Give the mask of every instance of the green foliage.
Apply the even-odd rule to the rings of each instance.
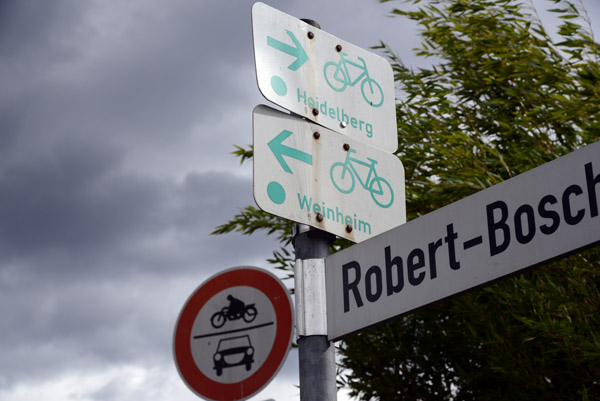
[[[392,14],[417,22],[423,42],[416,54],[432,59],[432,67],[414,70],[406,67],[383,41],[377,48],[390,59],[400,95],[397,107],[399,149],[397,153],[405,168],[408,219],[416,218],[600,139],[600,46],[593,40],[584,8],[569,0],[548,0],[559,21],[558,40],[553,40],[539,20],[532,4],[513,0],[410,0],[410,11],[397,9]],[[338,379],[361,400],[600,400],[600,250],[594,249],[422,310],[387,325],[347,338],[339,347],[341,373]],[[248,206],[229,222],[217,228],[215,234],[236,231],[251,234],[259,229],[278,236],[282,246],[269,262],[277,268],[292,271],[293,258],[289,250],[291,223]],[[243,161],[252,157],[252,149],[239,148],[234,152]],[[350,244],[338,239],[333,247],[335,251]]]
[[[524,14],[516,1],[429,1],[420,11],[393,11],[416,21],[422,27],[423,45],[417,54],[442,60],[430,69],[410,70],[383,44],[379,47],[387,52],[403,94],[398,106],[399,155],[406,168],[406,182],[410,187],[409,204],[412,217],[423,214],[567,153],[597,138],[600,67],[594,59],[579,59],[582,55],[595,56],[599,46],[580,28],[569,28],[569,35],[578,37],[576,42],[553,44],[541,24],[531,17]],[[568,52],[578,54],[567,59]]]
[[[251,159],[253,156],[253,147],[251,144],[248,149],[246,149],[237,145],[233,146],[237,149],[231,153],[239,157],[240,157],[240,164],[241,164],[245,161]]]

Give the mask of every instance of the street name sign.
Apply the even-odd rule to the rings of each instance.
[[[282,107],[328,128],[375,147],[394,153],[398,146],[393,69],[384,58],[349,43],[265,4],[258,2],[252,6],[252,20],[255,61],[258,87],[265,98]]]
[[[600,243],[600,141],[576,151],[449,205],[380,235],[327,257],[325,264],[328,338],[338,340],[349,334],[407,313],[437,301],[478,287]]]
[[[190,296],[180,313],[175,328],[173,342],[173,354],[178,371],[185,384],[197,395],[207,400],[224,401],[233,401],[246,399],[260,391],[276,374],[286,357],[291,343],[293,327],[292,303],[287,290],[277,277],[267,271],[253,267],[237,267],[222,272],[212,277],[198,287]]]
[[[253,111],[254,153],[254,197],[257,204],[264,211],[335,234],[355,242],[359,242],[406,222],[403,165],[395,155],[362,143],[313,123],[260,104]]]

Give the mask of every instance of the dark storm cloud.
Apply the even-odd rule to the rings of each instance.
[[[127,252],[168,232],[183,242],[171,246],[180,247],[186,243],[195,244],[195,249],[217,225],[223,223],[240,208],[252,202],[250,180],[221,172],[192,173],[180,183],[119,172],[119,154],[111,148],[73,138],[66,138],[44,152],[36,152],[35,157],[5,166],[0,174],[0,221],[0,261],[5,260],[51,256],[55,253],[69,253],[71,260],[97,259],[103,262],[118,256],[130,257]],[[149,250],[150,254],[157,251],[161,247]],[[70,270],[67,265],[61,269]]]
[[[162,3],[146,5],[131,3],[127,14],[105,2],[92,3],[71,1],[37,2],[24,1],[5,4],[2,15],[7,24],[3,24],[1,54],[8,56],[0,58],[0,81],[4,89],[0,97],[0,106],[13,112],[0,122],[5,133],[36,137],[73,132],[81,136],[97,135],[98,131],[90,132],[89,128],[101,126],[104,140],[134,146],[142,141],[159,146],[165,142],[186,139],[190,129],[200,121],[217,121],[246,99],[249,87],[254,87],[249,12],[249,6],[230,7],[231,24],[217,23],[222,17],[222,11],[216,2],[177,2],[176,7]]]
[[[0,178],[0,221],[4,222],[0,228],[0,243],[5,255],[26,254],[55,247],[63,248],[67,244],[74,249],[102,246],[108,242],[120,239],[115,234],[126,235],[132,227],[132,221],[144,223],[153,203],[159,202],[160,196],[148,183],[132,180],[125,184],[122,179],[110,176],[120,156],[105,145],[76,137],[65,137],[43,150],[32,150],[27,157],[4,166]]]
[[[0,261],[0,314],[3,320],[3,339],[0,344],[2,377],[11,384],[20,377],[41,378],[76,369],[92,369],[113,364],[170,362],[169,345],[175,316],[190,291],[210,275],[234,265],[250,264],[268,257],[272,244],[259,236],[243,239],[238,236],[208,237],[210,231],[248,201],[248,196],[230,195],[250,192],[248,180],[221,173],[192,174],[177,186],[149,182],[123,181],[120,186],[132,188],[131,200],[125,188],[116,189],[108,177],[106,187],[93,189],[82,178],[76,188],[66,189],[58,184],[52,194],[76,195],[69,204],[79,209],[74,217],[65,216],[68,210],[49,210],[44,202],[35,203],[40,209],[26,209],[26,214],[42,215],[51,213],[57,217],[40,222],[45,234],[21,233],[24,240],[31,235],[32,243],[26,245],[16,241],[5,246]],[[79,227],[89,228],[92,232],[79,237],[62,233],[63,221],[70,220]],[[85,191],[106,192],[109,202],[90,203]],[[117,214],[107,205],[121,208]],[[172,240],[162,241],[166,232]],[[15,216],[22,212],[14,210]]]
[[[19,59],[27,59],[41,56],[50,59],[64,58],[68,50],[57,39],[62,37],[74,35],[83,10],[86,6],[85,2],[71,1],[54,1],[50,2],[30,0],[5,0],[0,3],[0,57],[4,62]]]
[[[168,219],[177,217],[177,207],[192,207],[176,197],[194,195],[194,174],[180,185],[175,182],[123,171],[123,160],[140,148],[176,144],[189,138],[188,130],[202,120],[216,120],[222,116],[222,101],[235,99],[239,70],[251,69],[251,45],[249,33],[249,7],[230,7],[231,26],[215,23],[221,13],[217,2],[177,2],[177,8],[158,3],[147,6],[133,3],[127,14],[102,2],[90,3],[71,1],[39,2],[2,2],[0,52],[1,81],[10,89],[0,94],[0,190],[3,195],[0,199],[0,248],[5,258],[63,249],[76,255],[104,252],[105,248],[118,248],[130,238],[175,224]],[[214,209],[224,210],[225,202],[206,209],[205,218],[190,213],[185,225],[192,230],[190,221],[202,222],[205,233],[211,231],[218,215],[225,219],[233,209],[219,215]],[[205,177],[202,191],[218,197],[220,188],[228,190],[226,181]],[[245,198],[222,195],[229,200],[239,199],[251,204],[247,183]],[[216,153],[204,149],[208,159]],[[247,128],[239,134],[251,132]]]

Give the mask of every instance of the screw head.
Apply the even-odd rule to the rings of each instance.
[[[316,116],[319,114],[319,110],[317,108],[313,108],[312,113],[315,117]]]
[[[348,124],[344,121],[342,121],[341,123],[340,121],[340,126],[341,128],[345,128],[347,125]]]
[[[314,132],[313,135],[314,139],[319,139],[320,137],[320,133],[318,132]]]
[[[314,37],[314,33],[311,31],[310,30],[307,34],[307,36],[309,39],[313,39]]]
[[[346,151],[349,151],[350,149],[350,145],[346,143],[343,145],[343,149]]]
[[[347,233],[351,233],[353,231],[353,227],[349,225],[346,226],[346,231]]]
[[[341,52],[342,50],[342,46],[338,44],[337,46],[336,44],[336,50],[337,52]]]
[[[322,222],[323,220],[323,215],[321,213],[317,213],[316,218],[316,219],[318,222]]]

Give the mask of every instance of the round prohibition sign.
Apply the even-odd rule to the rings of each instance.
[[[211,277],[197,288],[190,296],[184,305],[176,322],[173,339],[173,351],[175,363],[181,378],[191,391],[203,398],[215,401],[235,401],[245,399],[257,393],[269,383],[283,364],[291,345],[293,326],[293,310],[291,300],[287,290],[277,277],[265,270],[254,267],[243,266],[226,270]],[[229,356],[217,356],[219,350],[213,344],[211,349],[202,349],[202,357],[199,357],[198,342],[206,337],[212,339],[212,344],[218,343],[220,337],[223,341],[246,337],[243,330],[265,327],[273,332],[272,340],[262,352],[258,344],[246,346],[253,349],[245,357],[247,363],[227,369],[229,376],[223,373],[224,366],[222,361]],[[228,314],[229,318],[235,322],[212,324],[210,317],[227,311],[227,307],[220,310],[214,308],[215,303],[221,305],[227,294],[237,294],[241,291],[247,291],[251,294],[258,294],[258,316],[245,314]],[[249,308],[255,308],[251,297],[247,296],[243,298]],[[268,323],[260,322],[260,318],[267,318]],[[255,338],[269,337],[258,334]],[[262,358],[255,355],[263,353]]]

